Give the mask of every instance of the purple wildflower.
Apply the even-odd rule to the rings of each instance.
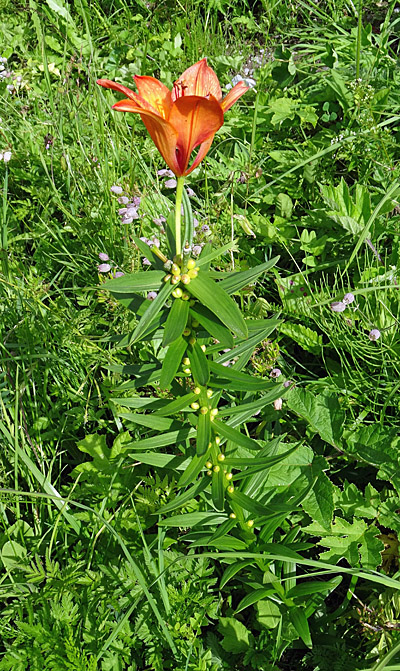
[[[105,261],[104,262],[109,260],[109,258],[108,254],[102,252],[98,255],[101,261]]]
[[[273,368],[270,373],[270,377],[275,379],[279,377],[281,374],[281,370],[278,368]]]
[[[139,207],[141,202],[141,198],[138,196],[134,196],[132,199],[132,205],[136,208],[138,208]]]
[[[124,276],[124,273],[121,271],[117,271],[113,273],[113,277],[116,278]]]
[[[335,301],[337,302],[333,302],[330,306],[333,312],[342,312],[346,309],[346,305],[344,302],[340,301]]]
[[[123,191],[122,187],[117,185],[112,185],[110,189],[111,192],[117,195],[119,195],[123,193]]]
[[[103,264],[98,265],[98,271],[101,273],[108,273],[111,269],[111,265],[107,263],[103,263]]]
[[[375,341],[379,339],[381,336],[381,332],[377,329],[373,329],[369,332],[368,336],[371,341]]]
[[[126,196],[122,196],[118,198],[118,202],[121,204],[126,205],[128,202],[129,204],[129,198]]]
[[[186,186],[187,195],[190,197],[192,197],[196,195],[194,191],[188,186],[187,188]]]
[[[158,171],[157,170],[157,175],[161,177],[166,177],[166,176],[170,177],[174,177],[174,173],[169,169],[168,169],[165,168]]]
[[[346,305],[350,304],[355,300],[355,296],[351,293],[346,293],[343,298],[343,303],[347,304]]]
[[[194,245],[192,249],[192,253],[196,258],[201,253],[202,247],[201,245]]]
[[[152,301],[153,300],[158,296],[157,292],[153,291],[149,291],[147,294],[147,299]]]
[[[151,264],[151,263],[145,256],[142,261],[143,265],[146,266],[150,266]]]
[[[204,233],[208,233],[210,231],[210,227],[206,224],[204,224],[203,226],[202,224],[201,231]]]
[[[175,188],[177,185],[177,181],[174,179],[169,179],[165,181],[164,184],[165,187],[171,189]]]
[[[167,222],[165,217],[161,215],[161,216],[157,218],[153,218],[153,221],[156,225],[161,227],[163,223]]]
[[[291,380],[286,380],[283,384],[284,387],[287,388],[291,386],[292,382]]]

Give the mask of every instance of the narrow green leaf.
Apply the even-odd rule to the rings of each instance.
[[[145,333],[148,328],[162,308],[171,293],[174,289],[174,285],[167,281],[160,290],[156,298],[152,301],[151,301],[149,306],[131,335],[129,343],[130,345],[140,340],[141,336]]]
[[[178,470],[183,470],[187,467],[188,461],[187,457],[181,456],[171,455],[163,453],[155,453],[151,452],[145,453],[141,453],[135,452],[134,457],[135,461],[159,468],[170,468]]]
[[[144,426],[157,431],[167,431],[171,429],[179,429],[180,421],[170,418],[158,416],[154,414],[135,413],[125,412],[118,412],[117,415],[123,420],[132,422],[140,426]]]
[[[151,270],[149,271],[141,272],[130,274],[125,274],[124,276],[112,279],[101,284],[101,289],[106,289],[113,293],[124,294],[128,294],[145,291],[158,290],[163,287],[163,279],[166,274],[164,271],[158,270]]]
[[[190,283],[187,287],[191,294],[214,313],[231,331],[239,337],[246,338],[248,334],[246,324],[240,311],[238,306],[218,284],[208,277],[205,272],[200,272],[196,278],[192,279]]]
[[[237,519],[228,519],[219,526],[216,530],[209,538],[209,542],[212,542],[220,538],[221,538],[227,534],[235,527],[237,523]]]
[[[275,265],[279,259],[279,255],[270,260],[246,271],[230,273],[218,284],[230,295],[238,291],[242,288],[255,281],[262,273],[267,271]]]
[[[157,409],[156,414],[161,416],[165,416],[176,413],[185,409],[189,409],[191,403],[195,401],[199,396],[192,392],[179,397],[168,403],[158,410]]]
[[[270,507],[262,504],[261,504],[254,500],[250,497],[235,489],[233,493],[230,496],[232,500],[246,510],[253,514],[265,517],[267,518],[274,517],[282,512],[292,512],[293,508],[290,504],[278,503],[273,502]]]
[[[269,379],[263,379],[259,377],[254,377],[230,367],[226,367],[213,361],[209,361],[209,365],[211,372],[217,375],[218,377],[209,384],[217,388],[226,388],[229,381],[229,388],[237,389],[241,391],[254,391],[268,389],[270,389],[276,384]],[[232,388],[231,382],[235,384]]]
[[[217,510],[224,510],[225,492],[225,486],[226,478],[221,465],[218,472],[213,471],[212,478],[212,489],[211,487],[212,498],[214,505]]]
[[[185,227],[183,241],[184,246],[187,242],[191,246],[193,241],[194,229],[194,221],[192,209],[190,199],[184,187],[182,194],[182,200],[183,212]]]
[[[209,371],[209,367],[207,358],[197,341],[194,345],[189,348],[189,357],[191,365],[192,375],[196,385],[204,387],[208,384],[209,378],[210,376]]]
[[[230,426],[225,423],[215,419],[213,423],[215,431],[219,433],[223,437],[231,441],[235,444],[246,448],[252,450],[260,450],[262,446],[258,442]]]
[[[148,244],[136,236],[132,235],[133,239],[136,245],[146,259],[147,258],[151,262],[152,266],[158,269],[163,270],[163,263],[156,254],[154,254]],[[164,273],[165,275],[165,270]]]
[[[183,506],[183,505],[197,496],[208,487],[210,483],[208,477],[203,477],[197,482],[188,490],[184,493],[174,499],[169,503],[161,507],[159,510],[151,514],[158,515],[163,515],[179,508]]]
[[[208,458],[210,450],[207,450],[206,454],[200,456],[196,455],[193,456],[189,464],[177,483],[179,487],[183,487],[189,484],[195,480],[199,474],[203,469]]]
[[[211,437],[211,426],[210,413],[208,412],[204,415],[199,412],[198,419],[197,430],[196,449],[196,453],[199,457],[203,455],[207,452]]]
[[[237,246],[238,240],[235,239],[213,250],[210,244],[209,249],[204,248],[202,253],[197,262],[199,267],[204,269],[204,267],[208,269],[210,262],[216,258],[218,258],[230,250]]]
[[[324,580],[312,581],[307,580],[307,581],[298,584],[288,591],[286,595],[288,599],[289,598],[304,597],[313,594],[324,594],[334,589],[341,583],[342,579],[340,576],[338,576],[329,581]]]
[[[168,388],[178,370],[187,347],[187,343],[181,335],[180,337],[170,344],[163,362],[160,379],[160,387],[164,389]]]
[[[194,428],[183,428],[182,429],[169,432],[130,443],[124,446],[122,452],[128,453],[148,449],[155,449],[169,445],[183,442],[197,434]],[[135,453],[131,456],[135,459]]]
[[[165,326],[163,342],[164,347],[175,341],[178,337],[182,336],[183,332],[186,327],[189,313],[189,301],[184,301],[179,298],[175,298],[169,311]]]
[[[284,395],[285,389],[282,384],[274,384],[273,388],[265,395],[255,401],[234,406],[222,406],[219,412],[219,417],[234,416],[239,414],[246,418],[246,419],[240,421],[245,421],[269,404],[278,398]]]
[[[233,348],[234,344],[234,341],[230,331],[225,327],[213,312],[203,305],[198,304],[189,309],[194,318],[197,319],[201,326],[214,338],[218,340],[221,346],[229,348]]]
[[[226,519],[226,515],[222,515],[214,512],[194,512],[192,513],[188,513],[180,514],[159,522],[159,526],[176,527],[181,527],[185,528],[197,526],[212,525],[220,523]]]
[[[230,580],[240,571],[248,566],[255,564],[255,559],[246,559],[241,561],[236,561],[229,566],[225,571],[221,579],[220,586],[221,590],[227,583]]]

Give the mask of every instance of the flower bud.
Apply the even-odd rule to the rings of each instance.
[[[189,344],[194,345],[196,342],[196,338],[194,337],[190,337],[189,342]]]
[[[212,471],[210,470],[208,470],[207,473],[208,476],[212,476]]]
[[[188,294],[186,292],[182,293],[182,297],[181,295],[182,300],[186,301],[189,300],[189,294]]]
[[[183,360],[183,364],[189,366],[190,364],[190,359],[187,357],[186,356]]]
[[[227,480],[231,480],[233,478],[233,474],[230,472],[226,474],[226,478]]]
[[[195,269],[191,269],[190,271],[189,269],[187,274],[190,279],[196,278],[198,275],[198,271]]]
[[[172,295],[177,298],[180,298],[182,295],[182,289],[179,287],[178,287],[173,291]]]
[[[228,487],[227,490],[231,495],[234,491],[234,486],[232,485]]]
[[[249,528],[253,527],[254,524],[254,520],[248,520],[247,523],[246,523]]]
[[[181,271],[180,267],[175,263],[174,262],[171,268],[171,273],[176,276],[180,275]]]
[[[171,284],[175,284],[174,285],[179,283],[180,281],[180,276],[178,275],[179,276],[174,275],[171,279]]]
[[[220,461],[221,462],[225,460],[225,455],[222,453],[220,453],[217,458],[219,462]]]
[[[199,395],[201,393],[201,389],[199,387],[195,387],[194,390],[193,390],[196,395]]]
[[[196,261],[194,259],[190,258],[187,262],[187,266],[188,270],[194,269],[196,265]]]
[[[186,366],[183,370],[183,371],[185,374],[189,374],[191,373],[191,369],[187,367]]]
[[[207,389],[206,396],[207,394],[207,398],[210,398],[211,397],[213,392],[212,389]]]
[[[200,407],[199,403],[195,402],[193,402],[190,407],[194,410],[198,410]]]
[[[232,513],[228,516],[232,519],[236,519],[236,514],[234,513]]]
[[[216,474],[217,473],[220,471],[220,467],[221,466],[218,465],[214,466],[213,470]]]
[[[198,321],[194,319],[193,321],[192,319],[192,326],[196,328],[200,325]]]
[[[217,446],[220,444],[221,440],[220,436],[216,435],[215,438],[215,442]]]
[[[202,344],[204,345],[201,345],[201,349],[204,353],[206,350],[206,345]]]
[[[208,408],[204,406],[200,408],[200,412],[202,415],[206,415],[208,412]]]
[[[189,284],[191,279],[189,275],[187,274],[183,274],[180,279],[181,279],[181,282],[185,285]]]
[[[191,331],[191,329],[189,328],[185,328],[183,332],[183,335],[186,336],[190,335]]]
[[[208,461],[207,461],[205,465],[208,469],[211,469],[213,465],[212,462]]]
[[[210,411],[210,415],[211,417],[215,417],[218,413],[218,408],[215,408]]]

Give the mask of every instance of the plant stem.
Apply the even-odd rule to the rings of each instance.
[[[362,0],[359,0],[358,5],[358,28],[357,33],[356,56],[356,80],[358,80],[360,75],[360,63],[361,47],[362,25],[362,13],[363,5]]]
[[[182,198],[184,182],[184,176],[182,176],[177,178],[176,196],[175,217],[175,233],[176,251],[176,255],[180,255],[182,250],[181,245],[181,212]]]

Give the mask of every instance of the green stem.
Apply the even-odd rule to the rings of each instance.
[[[175,217],[175,233],[176,251],[176,255],[180,255],[182,251],[181,242],[181,212],[182,198],[184,182],[184,176],[182,176],[177,178],[176,196]]]
[[[361,48],[362,26],[362,13],[363,5],[362,0],[359,0],[358,5],[358,28],[357,33],[356,56],[356,78],[358,81],[360,74],[360,62]]]

